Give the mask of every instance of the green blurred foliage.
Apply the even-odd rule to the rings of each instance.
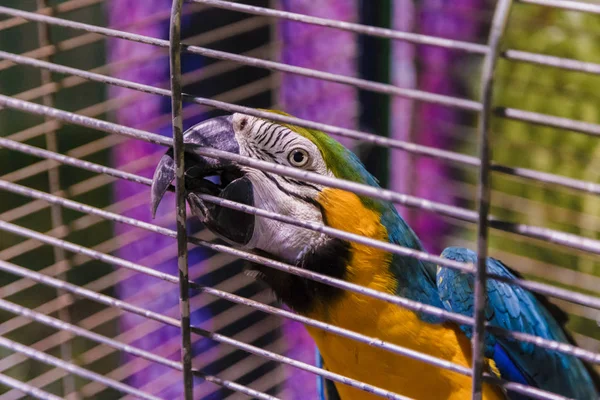
[[[60,166],[62,196],[97,207],[106,207],[112,203],[111,187],[108,180],[103,185],[93,185],[90,179],[95,175],[83,170],[66,166]],[[43,191],[49,192],[48,175],[45,169],[24,178],[19,169],[41,162],[38,158],[0,148],[0,178]],[[0,218],[39,232],[46,232],[52,229],[49,208],[45,205],[14,218],[14,211],[31,203],[30,198],[3,192],[0,198]],[[41,97],[28,96],[26,92],[41,85],[40,69],[26,66],[11,66],[0,70],[0,93],[39,103],[43,102]],[[106,100],[106,86],[98,83],[86,82],[72,87],[64,88],[53,94],[54,106],[65,111],[77,112]],[[90,43],[61,51],[49,60],[55,63],[88,70],[104,65],[106,61],[106,40],[100,36]],[[83,229],[72,224],[83,214],[63,208],[63,218],[70,231],[65,239],[92,248],[114,236],[112,224],[105,221]],[[0,49],[18,54],[26,53],[39,47],[37,23],[27,23],[1,31]],[[64,154],[78,147],[105,137],[104,133],[71,125],[61,126],[56,130],[59,152]],[[44,124],[44,118],[8,109],[0,109],[0,136],[8,136]],[[56,263],[51,246],[45,246],[17,255],[6,260],[37,272]],[[6,299],[33,309],[46,304],[56,298],[56,290],[43,285],[35,285],[10,296]],[[87,261],[71,269],[65,277],[69,282],[83,286],[111,272],[112,268],[103,262]],[[25,325],[2,335],[29,345],[44,339],[55,333],[54,329],[36,323]],[[103,6],[98,4],[62,14],[64,18],[101,26],[106,24]],[[38,362],[25,361],[3,372],[20,380],[27,381],[52,368]],[[68,308],[73,322],[77,323],[103,308],[98,303],[80,300]],[[51,27],[50,32],[53,43],[60,43],[81,35],[79,30]],[[87,340],[76,337],[72,342],[74,363],[83,364],[81,355],[95,344]],[[97,360],[93,365],[99,372],[108,373],[118,362],[117,353]],[[0,231],[0,252],[26,240],[24,238]],[[31,11],[37,9],[35,0],[3,0],[1,5]],[[111,161],[109,151],[104,149],[84,159],[106,165]],[[117,331],[117,320],[111,320],[97,327],[98,332],[113,337]],[[24,141],[30,145],[45,148],[47,143],[43,134]],[[43,388],[58,395],[62,395],[62,384],[60,379]],[[0,273],[0,288],[19,279],[4,273]],[[94,398],[115,398],[116,392],[106,389]],[[44,351],[60,358],[60,346],[54,346]],[[0,325],[14,316],[0,311]],[[61,82],[66,76],[53,73],[52,82]],[[76,384],[80,387],[90,382],[76,377]],[[106,114],[92,112],[91,117],[105,119]],[[11,353],[0,348],[0,360]],[[47,1],[52,6],[66,1]],[[102,293],[115,296],[111,289]],[[0,394],[8,391],[2,386]],[[54,311],[51,316],[58,317]]]
[[[495,106],[514,108],[598,124],[600,120],[600,76],[508,60],[501,58],[497,67],[494,98]],[[494,161],[510,166],[528,168],[592,182],[600,183],[600,140],[594,136],[495,117],[492,124],[491,142]],[[555,186],[540,184],[495,173],[492,180],[492,213],[504,220],[555,229],[600,240],[600,197]],[[515,49],[600,64],[600,16],[515,3],[513,8],[502,44],[502,49]],[[576,279],[565,283],[560,275],[540,268],[528,277],[581,291],[580,284],[590,275],[600,276],[600,263],[598,257],[546,243],[492,230],[490,238],[491,255],[511,253],[583,273]],[[600,332],[597,322],[586,318],[572,317],[569,326],[577,332],[600,340]],[[477,93],[479,88],[473,86],[473,91]],[[599,287],[593,294],[599,295]],[[471,184],[477,182],[471,177]]]

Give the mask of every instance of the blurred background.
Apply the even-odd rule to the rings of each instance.
[[[185,4],[182,35],[185,43],[424,91],[477,100],[482,57],[448,49],[377,38],[317,26],[230,11],[201,4]],[[298,117],[477,156],[477,113],[359,90],[349,86],[188,54],[183,55],[185,93],[253,107],[282,109]],[[159,87],[169,88],[168,54],[166,49],[0,15],[0,50]],[[495,1],[482,0],[259,0],[238,2],[321,17],[477,43],[486,43]],[[171,137],[170,99],[50,73],[0,60],[0,93]],[[5,192],[0,197],[0,220],[8,221],[173,274],[177,270],[175,240]],[[178,316],[178,289],[171,284],[0,231],[0,258],[171,316]],[[179,360],[179,330],[60,292],[8,274],[0,273],[0,297],[175,360]],[[133,356],[122,355],[110,348],[0,311],[0,334],[170,400],[181,396],[181,374]],[[495,104],[595,123],[600,123],[600,76],[500,59],[496,79]],[[493,160],[508,166],[528,168],[600,183],[600,139],[582,134],[495,117],[492,129]],[[61,123],[11,110],[0,109],[0,136],[149,177],[164,151],[162,147]],[[149,222],[149,188],[0,148],[0,178]],[[499,174],[493,174],[492,213],[508,221],[546,227],[600,240],[600,200],[597,196]],[[338,138],[356,152],[385,188],[444,203],[475,209],[476,169]],[[600,63],[600,16],[514,3],[502,47]],[[491,229],[490,254],[532,279],[585,293],[600,295],[600,261],[593,255]],[[192,293],[192,324],[313,364],[314,347],[301,325],[204,295]],[[1,0],[0,5],[30,11],[39,10],[62,18],[167,39],[171,0]],[[305,399],[308,390],[315,390],[316,376],[205,339],[194,342],[194,367],[286,399]],[[62,396],[113,399],[119,392],[0,349],[0,372]],[[270,304],[277,304],[269,292],[240,272],[244,264],[229,256],[190,246],[190,276],[199,282]],[[419,210],[400,208],[400,212],[420,237],[429,252],[436,254],[449,244],[474,248],[476,227]],[[569,326],[581,347],[600,352],[599,311],[554,299],[570,316]],[[184,104],[184,128],[222,112],[193,104]],[[222,399],[233,393],[197,379],[195,393],[201,399]],[[153,223],[174,229],[173,196],[169,196]],[[201,238],[214,239],[193,218],[188,228]],[[23,398],[19,392],[0,387],[0,400]]]

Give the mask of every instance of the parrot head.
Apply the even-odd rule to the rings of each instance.
[[[382,210],[386,209],[398,217],[392,204],[378,204],[373,200],[342,191],[241,165],[236,162],[202,156],[196,149],[207,147],[327,176],[377,186],[377,181],[367,171],[355,155],[325,133],[242,114],[235,114],[202,121],[184,133],[185,160],[184,164],[186,199],[192,211],[210,231],[236,247],[338,278],[345,278],[347,260],[350,256],[350,243],[315,231],[216,205],[202,200],[199,195],[208,194],[310,222],[332,226],[335,218],[338,228],[352,231],[339,224],[355,224],[357,208],[377,209],[375,224],[381,225]],[[267,282],[284,302],[296,309],[309,303],[316,291],[336,291],[328,286],[304,280],[267,267],[253,266],[256,276]],[[172,148],[161,159],[154,174],[151,192],[151,203],[153,215],[175,176]],[[333,208],[343,208],[343,212],[332,213]],[[207,178],[219,176],[219,183]],[[359,233],[369,235],[362,226]]]

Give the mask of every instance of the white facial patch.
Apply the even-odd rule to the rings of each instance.
[[[308,248],[313,248],[323,240],[320,233],[271,219],[257,216],[255,222],[253,236],[245,248],[256,248],[278,256],[284,260],[291,263],[295,262],[299,255]],[[271,181],[262,176],[254,170],[246,172],[253,185],[255,207],[292,217],[300,221],[308,221],[318,223],[323,223],[320,210],[313,205],[293,198],[284,193]]]
[[[332,176],[326,165],[318,148],[312,141],[288,128],[272,122],[241,114],[234,114],[233,121],[236,138],[240,146],[240,154],[246,156],[328,176]],[[241,167],[247,177],[252,182],[255,207],[292,217],[297,220],[323,224],[321,211],[316,202],[317,196],[324,186],[291,177],[286,177],[269,172],[264,172],[253,168]],[[329,237],[317,232],[267,218],[256,216],[253,237],[244,248],[251,249],[259,249],[275,255],[290,263],[294,263],[298,257],[324,243]]]

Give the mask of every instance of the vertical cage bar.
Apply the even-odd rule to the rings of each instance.
[[[482,400],[482,392],[484,359],[486,285],[487,277],[486,264],[488,241],[488,222],[490,207],[490,195],[491,177],[490,173],[491,155],[489,144],[489,135],[492,112],[494,77],[497,62],[500,42],[513,0],[498,0],[494,14],[488,41],[489,51],[485,58],[481,78],[481,99],[483,108],[479,121],[479,149],[480,167],[478,179],[477,194],[478,213],[477,224],[477,266],[475,276],[474,301],[474,316],[475,320],[472,339],[472,400]]]
[[[40,49],[52,44],[51,34],[49,25],[42,22],[37,23],[38,42]],[[58,313],[59,319],[70,324],[71,320],[68,304],[71,295],[61,290],[56,290],[57,297],[64,299],[63,306],[59,308]],[[60,189],[60,177],[59,166],[55,166],[48,169],[48,181],[50,193],[57,193]],[[79,398],[76,389],[74,378],[72,374],[67,374],[62,378],[63,394],[65,397],[69,395],[75,399]],[[66,270],[59,275],[59,279],[65,279],[66,273],[71,266],[64,249],[57,247],[53,247],[53,255],[55,263],[66,262]],[[51,225],[53,229],[64,225],[62,209],[59,205],[51,205],[50,209],[51,217]],[[72,351],[71,342],[67,333],[63,332],[63,339],[60,348],[61,358],[68,362],[72,360]],[[58,152],[58,146],[56,130],[48,130],[45,134],[46,149],[53,152]],[[52,79],[51,72],[46,69],[40,69],[40,84],[43,86],[52,83]],[[42,102],[45,106],[54,107],[54,96],[51,94],[47,94],[42,97]],[[48,8],[48,0],[37,0],[37,10]],[[49,56],[48,58],[42,58],[42,61],[51,61]],[[52,120],[46,117],[45,122]],[[54,13],[50,8],[50,16]]]
[[[180,293],[181,336],[181,352],[183,371],[184,395],[186,400],[193,400],[193,377],[191,363],[190,309],[189,298],[189,283],[186,220],[186,211],[184,177],[184,157],[182,111],[182,87],[181,64],[181,19],[183,0],[173,0],[170,19],[169,40],[169,53],[171,81],[172,104],[173,145],[176,176],[176,213],[179,283]]]

